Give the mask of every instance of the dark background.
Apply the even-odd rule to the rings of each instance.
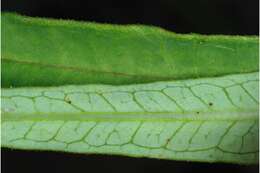
[[[189,32],[208,34],[221,34],[258,35],[259,28],[258,12],[259,4],[258,0],[123,0],[119,1],[107,0],[84,0],[80,1],[76,0],[2,0],[2,11],[13,11],[32,16],[36,16],[58,18],[71,19],[100,22],[105,23],[112,23],[123,24],[136,23],[160,26],[178,33],[191,33]]]
[[[84,0],[86,1],[64,0],[1,0],[2,11],[12,11],[31,16],[47,17],[91,21],[105,23],[128,24],[142,24],[159,26],[178,33],[224,34],[235,35],[258,35],[259,27],[259,4],[258,0],[158,0],[138,0],[140,1],[128,0],[115,1],[107,0]],[[163,172],[186,173],[234,173],[251,173],[258,172],[259,165],[245,166],[230,164],[215,164],[191,162],[186,162],[139,158],[131,158],[118,156],[90,155],[72,154],[49,152],[42,152],[2,149],[2,171],[5,172],[48,173],[63,172],[96,172],[117,173],[154,172],[159,173]]]
[[[5,149],[2,152],[2,172],[5,173],[9,172],[12,173],[78,173],[146,173],[214,173],[258,173],[259,167],[255,165],[248,166],[244,166],[232,164],[210,163],[186,162],[166,160],[124,157],[120,156],[96,155],[70,154],[63,153],[47,152],[32,151],[30,152],[26,151]]]

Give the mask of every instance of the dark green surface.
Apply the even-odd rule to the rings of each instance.
[[[155,27],[139,26],[130,25],[130,26],[107,25],[69,21],[62,21],[31,18],[8,13],[2,14],[2,87],[33,86],[53,86],[57,85],[99,83],[108,84],[119,84],[142,83],[156,81],[205,77],[218,76],[229,74],[252,72],[258,71],[258,37],[223,36],[179,35]]]

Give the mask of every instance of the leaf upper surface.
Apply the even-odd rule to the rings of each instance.
[[[130,25],[125,26],[97,24],[93,23],[43,19],[26,17],[8,13],[4,13],[1,20],[2,24],[2,42],[1,46],[2,64],[2,87],[37,86],[54,86],[80,84],[111,84],[115,85],[145,83],[160,81],[165,81],[196,78],[221,76],[229,74],[256,72],[259,70],[258,61],[258,37],[254,36],[250,37],[236,36],[207,36],[192,34],[185,35],[172,33],[159,28],[139,25]]]

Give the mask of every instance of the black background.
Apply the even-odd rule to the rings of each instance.
[[[31,16],[47,17],[91,21],[104,23],[131,24],[135,23],[159,26],[178,33],[224,34],[233,35],[258,35],[259,27],[259,4],[258,0],[158,0],[141,0],[137,1],[131,0],[123,0],[119,1],[103,0],[68,1],[54,0],[1,0],[2,11],[12,11]],[[174,161],[139,158],[132,158],[115,156],[72,154],[49,152],[42,152],[2,149],[2,172],[15,172],[38,173],[42,172],[46,173],[63,172],[97,172],[116,173],[155,172],[159,173],[163,172],[186,173],[202,173],[206,172],[215,173],[251,173],[258,172],[259,165],[245,166],[230,164],[216,164],[189,162]]]
[[[136,23],[160,26],[178,33],[191,33],[189,32],[208,34],[223,34],[258,35],[258,7],[259,9],[258,0],[123,0],[119,1],[107,0],[81,0],[83,1],[72,0],[2,0],[2,10],[13,11],[32,16],[48,17],[92,21],[107,23],[118,23],[123,24]]]

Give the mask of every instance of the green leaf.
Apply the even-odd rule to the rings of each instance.
[[[245,164],[258,163],[258,108],[259,102],[258,97],[258,73],[250,73],[222,77],[191,80],[122,86],[96,85],[31,88],[2,89],[2,108],[3,114],[2,121],[2,146],[13,148],[62,151],[81,153],[117,154],[138,157],[148,157],[165,159],[213,162],[228,162]]]
[[[1,61],[2,65],[1,69],[2,87],[1,104],[2,118],[1,127],[2,131],[1,146],[10,148],[34,150],[45,150],[86,153],[116,154],[137,157],[147,157],[163,159],[250,164],[258,163],[258,129],[259,95],[258,36],[206,36],[194,34],[182,35],[169,32],[159,28],[137,25],[131,25],[123,26],[25,17],[9,13],[3,13],[1,20],[2,28]]]
[[[40,19],[20,16],[8,13],[3,13],[2,19],[2,87],[31,86],[52,86],[74,84],[82,84],[97,83],[118,85],[123,84],[143,83],[159,81],[206,77],[220,76],[230,74],[253,72],[258,71],[258,37],[254,36],[250,37],[236,36],[205,36],[193,34],[185,35],[172,33],[159,28],[136,25],[123,26],[98,24],[92,23],[83,23],[72,21],[64,21]]]

